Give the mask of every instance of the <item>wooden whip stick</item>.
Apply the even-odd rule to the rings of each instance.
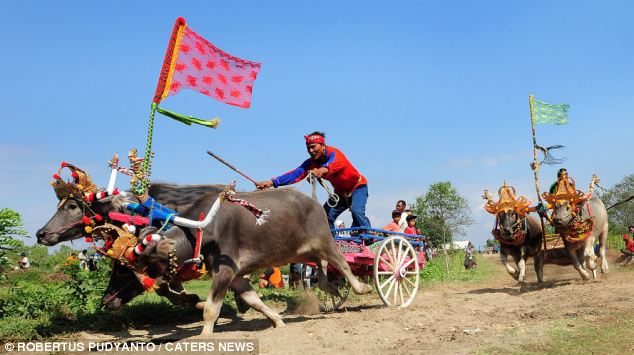
[[[244,173],[242,172],[230,163],[226,161],[220,157],[209,150],[207,150],[207,153],[214,158],[228,167],[234,171],[238,173],[253,183],[257,186],[257,182],[253,179]]]

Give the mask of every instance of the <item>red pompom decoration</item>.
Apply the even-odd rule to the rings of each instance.
[[[94,242],[93,241],[92,237],[88,236],[86,237],[85,238],[85,242],[90,243]]]
[[[56,172],[54,175],[53,173],[53,178],[57,180],[61,179],[60,178],[60,177]]]
[[[99,214],[95,214],[95,216],[94,217],[97,222],[101,222],[103,219],[104,218],[100,215]]]
[[[68,166],[68,163],[64,162],[62,162],[61,165],[62,169],[63,168]]]
[[[148,234],[145,239],[146,239],[146,240],[148,243],[151,242],[152,238],[152,235],[150,234]]]
[[[74,178],[78,178],[78,175],[74,170],[71,174],[72,177]]]
[[[83,224],[88,225],[92,224],[90,219],[88,217],[84,216],[83,215],[82,220]]]
[[[110,249],[112,247],[113,243],[113,241],[111,240],[107,240],[105,243],[105,247],[106,249]]]
[[[145,277],[147,278],[143,279],[143,286],[146,290],[151,288],[154,286],[155,280],[155,279],[149,277]]]

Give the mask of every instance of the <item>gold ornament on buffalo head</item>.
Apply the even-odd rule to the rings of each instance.
[[[505,181],[503,186],[498,189],[498,194],[499,198],[497,202],[493,200],[493,198],[489,192],[485,189],[483,198],[487,200],[487,202],[484,207],[486,211],[492,214],[496,214],[502,211],[515,211],[520,216],[525,216],[528,212],[529,206],[532,201],[528,201],[523,195],[516,199],[516,191],[514,187],[508,185]]]

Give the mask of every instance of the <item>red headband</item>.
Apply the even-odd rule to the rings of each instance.
[[[323,136],[316,134],[312,134],[314,135],[308,135],[304,136],[307,145],[313,143],[318,143],[326,145],[325,144],[325,139]]]

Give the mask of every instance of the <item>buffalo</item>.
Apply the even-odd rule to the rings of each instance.
[[[356,293],[363,294],[371,291],[371,287],[358,281],[353,275],[343,256],[338,252],[329,229],[326,215],[322,206],[315,200],[293,189],[277,189],[242,193],[237,193],[235,197],[248,201],[259,208],[270,210],[266,223],[257,225],[254,216],[243,207],[226,202],[221,205],[212,221],[202,229],[201,257],[213,281],[203,309],[204,325],[201,336],[210,337],[226,292],[230,287],[247,304],[270,319],[275,327],[285,326],[280,315],[265,305],[244,276],[270,266],[291,263],[313,262],[320,266],[318,276],[320,289],[335,294],[339,291],[328,281],[325,273],[329,265],[345,276]],[[162,239],[145,250],[136,264],[136,270],[146,272],[150,277],[164,278],[172,272],[171,260],[175,255],[179,264],[193,256],[196,228],[174,226],[161,234]],[[113,273],[102,302],[110,309],[116,309],[144,291],[141,284],[135,281],[134,272],[120,269],[117,273]],[[179,216],[184,219],[196,220],[200,212],[210,211],[218,197],[218,193],[209,193],[202,197]]]

